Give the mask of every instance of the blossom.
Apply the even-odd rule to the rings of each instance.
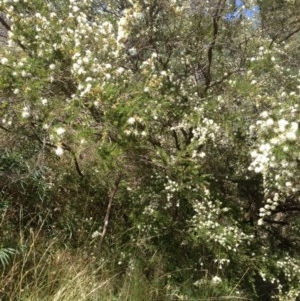
[[[270,118],[266,120],[266,125],[268,126],[272,126],[274,124],[274,120],[271,118]]]
[[[288,121],[284,119],[280,119],[278,122],[279,129],[282,133],[284,131],[286,126],[288,125]]]
[[[6,57],[2,57],[0,62],[2,63],[0,64],[4,64],[3,65],[8,63],[8,59]]]
[[[60,146],[58,146],[55,150],[55,154],[58,156],[62,156],[64,151],[62,147]]]
[[[48,101],[46,98],[42,98],[41,101],[42,104],[45,105],[49,102]]]
[[[24,118],[24,119],[29,117],[30,115],[28,107],[24,107],[22,113],[22,118]]]
[[[265,118],[266,118],[270,115],[269,114],[267,111],[263,111],[260,115],[260,117]]]
[[[119,74],[122,74],[125,70],[123,67],[119,67],[117,70],[118,75]]]
[[[92,238],[96,238],[101,236],[101,233],[97,230],[92,233]]]
[[[127,121],[130,125],[133,125],[135,122],[136,121],[134,117],[130,117]]]
[[[217,284],[221,283],[222,281],[222,279],[220,277],[216,276],[215,275],[212,279],[212,283]]]
[[[61,127],[60,127],[56,129],[56,133],[59,135],[63,135],[65,133],[65,129]]]
[[[262,218],[261,217],[258,221],[258,225],[260,226],[263,225],[264,222]]]
[[[136,48],[130,48],[128,51],[131,56],[133,56],[137,55],[137,52]]]
[[[296,133],[292,131],[288,132],[287,131],[286,136],[287,140],[294,141],[297,139]]]

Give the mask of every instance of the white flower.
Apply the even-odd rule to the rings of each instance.
[[[44,98],[42,98],[41,101],[42,104],[45,105],[47,104],[48,100]]]
[[[131,125],[133,125],[135,122],[136,121],[134,117],[130,117],[127,122]]]
[[[122,74],[125,70],[123,67],[119,67],[117,70],[118,75],[119,74]]]
[[[298,123],[296,122],[292,122],[291,125],[291,130],[296,131],[298,130]]]
[[[128,51],[131,56],[133,56],[137,55],[137,52],[136,48],[130,48]]]
[[[260,115],[260,117],[265,118],[266,118],[270,115],[269,114],[267,111],[263,111]]]
[[[286,136],[287,140],[294,141],[297,139],[296,133],[294,132],[290,132],[292,131],[288,132],[287,131]]]
[[[216,276],[215,275],[212,279],[212,282],[215,284],[217,284],[223,281],[222,280],[220,277]]]
[[[62,147],[58,146],[55,150],[55,154],[58,156],[62,156],[64,151],[63,151]]]
[[[50,70],[54,70],[56,66],[54,65],[56,64],[50,64],[49,67]]]
[[[259,150],[262,152],[269,152],[271,148],[270,144],[269,143],[265,143],[265,144],[260,145]]]
[[[74,5],[72,9],[74,11],[72,12],[76,12],[75,13],[79,11],[79,8],[78,7]]]
[[[266,125],[268,126],[272,126],[274,123],[273,119],[271,118],[270,118],[266,120]]]
[[[263,171],[263,167],[261,166],[257,166],[256,168],[255,166],[254,172],[257,173],[261,173]]]
[[[56,129],[56,133],[59,135],[63,135],[65,133],[65,129],[61,127],[60,127]]]
[[[282,133],[284,131],[286,126],[288,125],[288,121],[284,119],[281,119],[278,121],[279,129]]]
[[[22,113],[22,118],[28,118],[30,115],[28,107],[24,107]]]
[[[96,232],[95,230],[92,234],[92,238],[96,238],[101,236],[101,233],[100,232],[96,230]]]
[[[2,57],[1,60],[1,64],[3,64],[3,65],[8,63],[8,59],[6,57]]]
[[[276,145],[281,141],[276,137],[275,137],[270,140],[271,144]]]
[[[258,225],[260,226],[263,225],[264,222],[262,218],[261,217],[258,221]]]
[[[201,158],[203,158],[207,155],[203,152],[200,152],[199,157]]]

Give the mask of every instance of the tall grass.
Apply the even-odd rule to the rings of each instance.
[[[112,282],[117,275],[110,275],[102,270],[95,262],[95,258],[88,258],[79,252],[72,252],[71,250],[58,248],[58,242],[54,239],[50,241],[46,241],[37,233],[31,232],[25,248],[13,257],[11,265],[3,269],[0,284],[1,289],[0,294],[0,300],[6,301],[21,300],[31,301],[62,300],[112,300]]]
[[[172,273],[165,272],[164,261],[163,257],[156,252],[149,260],[139,260],[137,256],[133,257],[124,267],[114,265],[116,255],[108,253],[98,254],[87,247],[85,251],[64,247],[62,243],[56,239],[49,239],[42,230],[42,226],[38,231],[30,230],[26,237],[21,230],[19,236],[19,252],[13,254],[9,265],[3,267],[0,282],[0,301],[149,301],[169,301],[182,300],[186,301],[199,300],[247,300],[246,298],[238,297],[234,294],[224,295],[215,293],[219,288],[212,286],[208,276],[203,279],[201,287],[192,292],[189,288],[189,284],[172,282]],[[230,292],[230,286],[227,290],[222,289],[223,292]]]

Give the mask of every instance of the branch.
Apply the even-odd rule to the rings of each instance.
[[[217,85],[222,83],[223,81],[227,79],[232,75],[234,74],[243,71],[239,68],[237,69],[232,71],[226,72],[228,73],[219,80],[212,83],[207,89],[211,88]]]
[[[8,129],[0,124],[0,128],[7,132],[11,132],[12,131]]]
[[[1,15],[0,18],[0,22],[4,28],[8,31],[12,31],[10,26],[9,25],[4,19]],[[24,52],[26,49],[26,47],[18,40],[17,39],[17,43],[22,49]]]
[[[291,37],[295,34],[299,32],[300,31],[300,27],[298,27],[298,28],[294,30],[278,42],[279,43],[281,43],[285,41]]]
[[[186,146],[187,145],[189,145],[190,144],[193,137],[193,127],[191,127],[187,130],[189,130],[188,134],[185,130],[186,129],[180,128],[180,129],[185,139]]]
[[[177,150],[180,151],[181,149],[178,138],[177,134],[175,130],[172,130],[172,133],[175,141],[175,145]]]
[[[121,176],[119,173],[116,178],[114,188],[111,192],[109,198],[108,204],[104,221],[103,232],[102,230],[101,238],[99,244],[99,249],[101,249],[105,235],[106,235],[109,223],[109,219],[112,205],[112,203],[117,192],[121,180]]]
[[[300,212],[300,206],[287,206],[289,205],[282,207],[277,209],[272,212],[276,213],[284,213],[293,211]]]
[[[0,17],[0,22],[7,31],[11,31],[11,28],[8,24],[1,15]]]
[[[211,71],[213,55],[213,50],[216,43],[218,32],[219,27],[218,24],[219,20],[221,16],[221,12],[223,11],[226,0],[219,0],[217,6],[216,10],[213,16],[213,37],[208,49],[207,55],[208,59],[207,72],[209,80],[208,79],[206,85],[205,89],[205,93],[207,91],[210,85],[211,79]]]
[[[270,224],[276,224],[286,226],[284,225],[289,225],[289,224],[288,222],[280,221],[273,220],[269,219],[263,219],[265,223],[266,222]]]
[[[70,146],[69,146],[64,143],[62,143],[62,145],[64,148],[66,150],[70,152],[73,158],[75,165],[76,170],[78,174],[82,177],[84,176],[81,170],[76,156],[74,151],[72,150]]]

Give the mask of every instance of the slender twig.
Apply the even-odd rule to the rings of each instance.
[[[180,151],[181,149],[177,134],[175,130],[172,131],[172,132],[175,142],[176,149]]]
[[[241,282],[247,274],[250,268],[248,267],[242,276],[234,287],[231,291],[230,294],[230,298],[234,292],[238,287]]]
[[[114,187],[110,194],[108,203],[106,213],[104,220],[104,224],[103,229],[100,240],[99,244],[99,248],[100,250],[105,236],[106,235],[109,223],[109,219],[112,205],[112,203],[117,192],[121,180],[121,176],[119,173],[116,178]]]
[[[2,125],[0,123],[0,128],[5,131],[7,132],[11,132],[12,131]]]
[[[78,174],[82,177],[84,176],[84,175],[81,170],[75,153],[70,146],[65,144],[66,143],[62,143],[63,148],[71,153],[72,156],[74,161],[76,170]]]

